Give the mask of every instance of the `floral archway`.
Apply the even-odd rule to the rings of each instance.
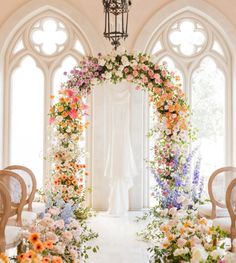
[[[156,185],[154,193],[158,204],[146,214],[151,219],[144,231],[138,233],[142,238],[151,243],[151,261],[156,262],[217,262],[227,256],[226,246],[216,242],[228,235],[218,227],[212,227],[205,218],[199,219],[192,205],[197,202],[201,195],[203,183],[199,176],[198,161],[192,178],[190,174],[190,164],[195,150],[189,153],[189,146],[194,137],[190,122],[190,109],[180,85],[178,76],[173,72],[169,72],[166,64],[159,65],[154,59],[143,53],[131,54],[127,52],[121,54],[115,53],[106,56],[86,57],[69,72],[64,72],[68,79],[62,86],[58,98],[52,97],[52,105],[50,111],[51,136],[52,142],[50,163],[52,184],[48,183],[48,191],[46,190],[47,213],[32,228],[40,233],[32,233],[28,239],[28,248],[33,248],[36,252],[31,250],[19,256],[21,262],[32,256],[45,262],[85,262],[88,257],[88,249],[97,252],[98,246],[88,246],[86,242],[98,236],[88,227],[86,220],[91,212],[85,205],[86,181],[87,174],[85,160],[85,153],[82,145],[85,130],[89,124],[85,119],[88,112],[87,99],[93,87],[106,82],[116,84],[124,80],[135,84],[137,90],[142,90],[148,92],[150,104],[153,108],[154,127],[150,130],[149,135],[154,139],[153,159],[149,161],[149,166],[156,180]]]
[[[153,108],[156,126],[149,132],[155,141],[153,150],[154,156],[149,163],[150,168],[156,179],[157,185],[154,194],[162,207],[170,207],[179,205],[177,199],[184,193],[190,194],[189,190],[192,186],[186,184],[187,178],[187,173],[182,171],[186,170],[186,156],[189,144],[193,136],[189,119],[190,115],[190,110],[179,82],[179,77],[173,72],[169,72],[166,64],[159,65],[153,58],[146,54],[139,53],[133,54],[127,52],[120,54],[115,52],[105,56],[100,54],[96,57],[85,57],[80,63],[69,72],[64,73],[69,79],[63,84],[59,95],[59,99],[52,105],[50,112],[50,122],[54,132],[53,136],[54,140],[53,149],[53,172],[54,184],[59,186],[64,195],[64,199],[67,200],[73,196],[74,199],[80,198],[82,193],[85,188],[85,175],[87,174],[84,170],[87,165],[81,163],[84,153],[79,143],[88,124],[85,120],[85,117],[88,113],[88,106],[86,103],[86,99],[90,94],[93,87],[106,82],[110,82],[116,84],[124,80],[135,84],[137,90],[142,90],[148,92],[150,102]]]

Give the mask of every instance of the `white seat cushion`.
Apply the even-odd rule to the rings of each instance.
[[[36,213],[37,214],[44,213],[46,208],[46,207],[45,203],[39,202],[33,202],[32,205],[32,212]],[[28,206],[27,204],[24,208],[25,212],[26,211],[28,210]]]
[[[22,228],[14,226],[10,226],[8,224],[5,228],[5,233],[6,247],[9,248],[17,246],[20,242],[21,240]]]
[[[211,203],[207,203],[209,204],[204,204],[199,206],[198,208],[198,212],[200,217],[206,217],[210,218],[211,216],[212,211],[212,207]],[[226,208],[224,208],[216,207],[216,217],[229,217],[229,214]]]
[[[229,233],[230,233],[231,224],[231,220],[230,217],[225,217],[227,218],[215,218],[213,221],[213,226],[217,227],[218,226],[223,230]]]
[[[24,227],[28,227],[32,225],[37,218],[37,214],[33,212],[25,211],[23,211],[22,214],[22,226]],[[8,224],[11,225],[16,225],[16,220],[17,216],[16,215],[14,216],[10,218],[9,217]]]

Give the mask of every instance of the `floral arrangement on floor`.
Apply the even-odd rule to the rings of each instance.
[[[235,255],[228,251],[230,247],[227,244],[227,234],[218,227],[213,227],[211,221],[204,218],[198,218],[197,213],[191,210],[183,209],[177,210],[174,206],[173,208],[156,211],[156,215],[143,232],[139,233],[139,236],[143,239],[150,242],[151,246],[149,250],[151,254],[151,262],[157,263],[166,262],[185,262],[198,263],[202,262],[213,263],[232,263],[236,260]]]

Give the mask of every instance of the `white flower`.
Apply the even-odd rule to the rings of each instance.
[[[122,77],[123,75],[122,71],[117,71],[116,74],[118,77]]]
[[[164,209],[163,211],[162,209],[160,213],[162,217],[165,217],[168,213],[168,209]]]
[[[177,198],[177,202],[178,204],[182,204],[185,200],[185,197],[183,196],[178,196]]]
[[[235,263],[236,261],[236,255],[233,253],[228,252],[224,257],[224,259],[225,263]]]
[[[106,80],[107,79],[111,79],[112,75],[112,73],[111,72],[107,72],[105,75]]]
[[[122,56],[121,61],[122,63],[125,67],[130,65],[130,63],[127,57],[128,56]]]
[[[174,252],[174,256],[176,257],[177,256],[184,255],[188,253],[189,253],[189,249],[187,247],[185,248],[176,249]]]
[[[92,86],[93,85],[97,85],[98,83],[98,79],[97,78],[93,78],[91,81]]]
[[[169,213],[171,216],[175,216],[177,212],[177,208],[176,207],[172,207],[169,211]]]
[[[197,246],[192,248],[192,257],[190,262],[193,263],[205,262],[208,257],[208,253],[206,251],[203,246],[199,245]]]
[[[177,241],[177,245],[181,248],[184,247],[185,243],[186,245],[187,240],[183,238],[180,237]]]
[[[225,250],[221,249],[215,249],[217,250],[213,250],[210,255],[211,255],[214,260],[215,258],[215,260],[220,258],[224,256],[225,254]]]
[[[100,59],[99,58],[98,63],[100,66],[104,66],[106,64],[106,60],[102,59]]]

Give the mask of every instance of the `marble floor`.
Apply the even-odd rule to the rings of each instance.
[[[135,223],[135,217],[143,215],[137,212],[129,212],[127,216],[121,217],[115,217],[109,216],[102,212],[98,213],[96,217],[92,218],[90,223],[93,230],[99,233],[99,238],[92,242],[99,246],[99,251],[95,254],[90,254],[90,259],[89,257],[88,263],[149,263],[149,258],[147,250],[148,245],[144,242],[140,241],[136,235],[136,232],[141,230],[144,226],[144,222]]]

